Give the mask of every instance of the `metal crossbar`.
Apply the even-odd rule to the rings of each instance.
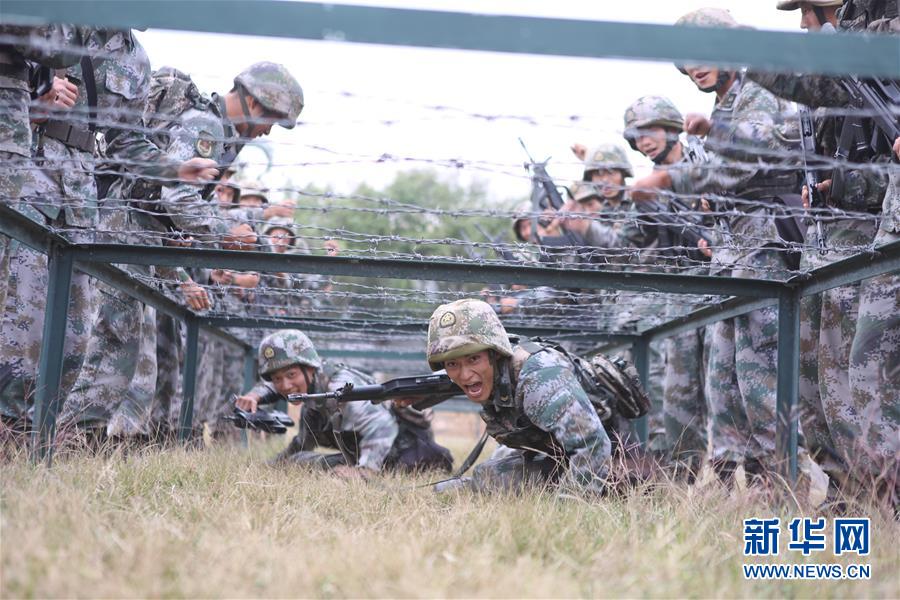
[[[35,400],[35,457],[51,461],[72,269],[77,268],[185,323],[188,332],[179,436],[184,440],[191,432],[199,334],[201,329],[244,349],[245,383],[251,385],[255,363],[251,346],[221,328],[301,326],[310,329],[327,327],[335,319],[226,317],[199,315],[168,298],[164,293],[112,264],[155,265],[454,282],[510,283],[558,288],[718,295],[723,300],[639,332],[618,333],[559,327],[509,327],[526,335],[569,336],[612,346],[630,345],[641,379],[647,382],[649,343],[772,304],[778,304],[777,450],[790,480],[796,478],[800,298],[900,269],[900,242],[781,281],[646,272],[577,270],[479,262],[459,263],[444,260],[287,255],[202,248],[138,247],[116,244],[75,244],[0,203],[0,231],[48,256],[50,282]],[[661,60],[728,66],[749,66],[774,71],[900,77],[900,40],[896,36],[820,35],[597,22],[261,0],[229,2],[229,11],[209,11],[209,1],[184,0],[177,14],[159,10],[157,1],[139,0],[116,4],[113,11],[105,1],[4,0],[0,22],[65,22],[124,27],[145,26],[308,39],[567,56]],[[421,333],[425,325],[348,319],[345,325]],[[363,351],[344,350],[334,355],[363,357]],[[414,360],[417,355],[396,353],[396,360]],[[646,422],[636,424],[640,435],[646,439]]]

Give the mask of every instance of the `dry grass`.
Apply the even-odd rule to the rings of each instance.
[[[769,509],[760,496],[730,493],[717,485],[695,488],[667,484],[600,501],[559,500],[547,494],[485,497],[462,495],[439,497],[417,486],[430,478],[388,477],[370,483],[338,481],[325,475],[264,467],[260,461],[272,452],[271,444],[250,449],[221,447],[203,451],[155,451],[129,456],[66,459],[45,470],[17,458],[2,468],[2,597],[556,597],[897,597],[900,593],[900,529],[873,509],[853,510],[851,515],[872,517],[871,581],[809,582],[746,582],[741,575],[743,517],[796,514],[789,507]],[[783,552],[778,562],[803,562],[802,555]],[[809,562],[857,562],[827,555]],[[465,451],[468,442],[458,442],[453,449]]]

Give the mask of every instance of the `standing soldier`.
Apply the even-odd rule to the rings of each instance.
[[[375,405],[368,401],[339,403],[329,400],[304,403],[301,412],[299,433],[273,462],[304,465],[322,469],[326,468],[343,477],[365,476],[387,469],[441,469],[449,472],[453,461],[448,450],[434,442],[430,424],[419,411],[409,408],[396,408],[385,403]],[[306,335],[296,330],[281,330],[266,337],[259,346],[259,374],[265,380],[237,400],[237,407],[254,413],[260,404],[273,403],[289,395],[339,390],[349,382],[357,386],[375,383],[368,375],[341,364],[331,364],[321,360],[312,343]],[[313,451],[318,447],[337,449],[338,453],[324,454]]]
[[[678,67],[704,92],[716,94],[716,103],[711,118],[688,114],[684,129],[690,134],[705,136],[705,149],[715,155],[709,165],[680,164],[655,172],[635,184],[635,188],[671,189],[680,194],[727,194],[732,214],[724,224],[726,242],[713,254],[713,274],[751,278],[785,276],[790,268],[782,243],[803,241],[798,239],[782,240],[777,226],[778,198],[795,193],[800,189],[799,173],[778,164],[781,156],[796,155],[799,145],[797,122],[791,106],[745,78],[742,72],[703,66]],[[741,462],[750,473],[771,466],[775,448],[777,312],[772,306],[714,324],[706,382],[709,404],[714,465],[726,479]],[[738,27],[728,11],[708,8],[692,12],[677,20],[680,26]]]
[[[687,468],[690,473],[697,473],[707,449],[707,408],[703,392],[705,364],[708,351],[703,328],[668,337],[665,343],[665,373],[662,392],[663,415],[667,447],[676,461]],[[636,100],[624,113],[624,136],[634,150],[641,152],[659,168],[684,162],[702,163],[702,142],[693,136],[688,140],[689,148],[679,139],[684,119],[677,107],[667,98],[659,96],[646,96]],[[708,265],[697,262],[697,251],[683,251],[684,244],[678,239],[669,239],[660,243],[660,250],[672,254],[672,263],[681,273],[704,274],[709,272]],[[667,306],[667,316],[671,318],[682,316],[689,305],[671,301]]]
[[[900,439],[900,379],[896,375],[900,367],[900,276],[888,274],[864,280],[858,284],[827,291],[818,297],[804,299],[801,399],[806,410],[804,428],[823,465],[842,480],[847,477],[868,487],[874,479],[876,488],[895,503],[900,496]],[[811,249],[803,256],[811,268],[839,259],[861,246],[879,245],[900,239],[900,190],[897,169],[892,165],[891,142],[869,119],[857,119],[852,115],[817,119],[817,152],[853,163],[874,163],[883,169],[835,169],[832,176],[817,186],[827,210],[856,217],[825,220],[822,224],[827,242],[826,253]],[[886,34],[900,31],[897,3],[851,0],[843,2],[812,1],[804,2],[779,2],[778,9],[802,10],[801,26],[810,30],[837,28],[843,30]],[[858,109],[838,77],[775,74],[750,70],[747,76],[779,96],[814,108],[829,107]],[[864,144],[855,143],[856,137],[842,134],[860,127]],[[873,138],[882,140],[880,146],[868,144]],[[876,231],[874,216],[882,216]]]

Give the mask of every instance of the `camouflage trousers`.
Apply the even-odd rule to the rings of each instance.
[[[893,489],[893,503],[900,502],[900,274],[894,273],[865,280],[860,285],[857,328],[850,351],[850,386],[851,392],[849,406],[843,406],[844,428],[841,433],[853,439],[853,454],[863,471],[868,471],[870,476],[883,477]],[[900,241],[900,173],[892,172],[884,203],[883,217],[875,238],[876,246]]]
[[[244,355],[243,350],[213,336],[201,332],[199,340],[199,357],[196,388],[195,419],[199,422],[205,423],[214,432],[223,430],[229,432],[233,428],[223,419],[232,412],[233,403],[232,397],[241,394],[244,387]]]
[[[0,411],[5,417],[17,419],[25,418],[32,403],[38,363],[40,359],[49,276],[47,256],[15,242],[8,245],[8,275],[5,301],[0,329]],[[96,316],[95,281],[77,268],[72,274],[67,322],[66,327],[60,397],[64,399],[75,382],[83,362],[90,334]],[[59,217],[49,222],[41,215],[33,215],[54,227],[66,227],[65,218],[62,212]]]
[[[852,440],[848,438],[843,416],[848,411],[850,395],[849,366],[852,342],[856,331],[860,285],[857,283],[803,298],[801,308],[801,346],[799,391],[801,428],[807,448],[815,460],[831,475],[844,479],[847,469],[847,458],[853,455]],[[834,251],[824,254],[816,250],[804,252],[803,267],[817,268],[849,256],[853,248],[869,244],[876,232],[875,221],[845,220],[823,223],[828,245]],[[815,239],[811,227],[806,239]]]
[[[21,199],[23,187],[28,173],[27,169],[17,166],[27,160],[24,156],[13,153],[0,151],[0,204],[13,206]],[[0,233],[0,309],[5,306],[5,302],[9,270],[10,247],[12,243],[12,239]]]
[[[710,346],[706,375],[705,395],[707,399],[712,459],[740,462],[745,458],[754,458],[764,463],[771,462],[775,447],[776,412],[777,342],[778,318],[777,307],[771,306],[718,322],[706,328]],[[743,259],[743,263],[756,268],[748,271],[734,270],[734,277],[759,277],[759,272],[776,272],[784,269],[784,263],[780,253],[775,250],[765,249],[753,252]]]
[[[157,339],[155,353],[158,367],[156,389],[151,410],[151,418],[156,426],[173,431],[178,429],[181,408],[183,399],[182,394],[183,386],[182,367],[184,360],[184,336],[180,322],[167,315],[156,313]]]
[[[507,492],[517,492],[529,487],[538,487],[556,484],[561,478],[566,466],[550,456],[499,446],[488,460],[476,466],[470,479],[465,480],[469,488],[480,493]]]
[[[707,451],[708,441],[707,425],[708,413],[704,392],[705,368],[709,353],[709,349],[706,343],[705,328],[677,334],[667,339],[665,352],[666,364],[663,388],[663,413],[667,446],[674,460],[700,463]]]
[[[155,347],[155,309],[141,304],[118,290],[101,284],[99,291],[101,306],[90,339],[84,364],[60,417],[60,426],[103,427],[110,436],[145,436],[149,434],[147,409],[155,389],[156,370],[155,355],[148,357],[145,351],[147,347]]]

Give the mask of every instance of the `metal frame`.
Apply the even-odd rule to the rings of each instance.
[[[150,248],[96,244],[76,246],[0,204],[0,232],[49,255],[50,282],[36,397],[35,459],[51,460],[71,272],[76,267],[187,323],[188,340],[180,434],[184,440],[191,428],[198,337],[200,328],[245,348],[245,377],[252,373],[252,350],[218,326],[280,327],[292,320],[209,318],[193,313],[115,267],[111,263],[170,265],[464,282],[510,282],[557,287],[716,294],[734,297],[635,335],[598,335],[609,347],[631,345],[640,375],[646,381],[650,342],[775,303],[779,312],[778,355],[778,449],[790,481],[796,476],[800,298],[878,275],[900,271],[900,242],[880,248],[871,256],[856,256],[786,283],[702,276],[548,269],[519,266],[267,254],[206,249]],[[124,27],[150,27],[322,40],[568,56],[607,57],[753,67],[784,72],[851,73],[864,76],[900,77],[900,40],[896,36],[826,35],[612,23],[265,0],[230,2],[228,12],[210,10],[206,0],[182,0],[178,12],[160,11],[154,0],[134,0],[117,4],[113,11],[104,0],[4,0],[2,22],[65,22]],[[646,424],[637,426],[646,438]]]

